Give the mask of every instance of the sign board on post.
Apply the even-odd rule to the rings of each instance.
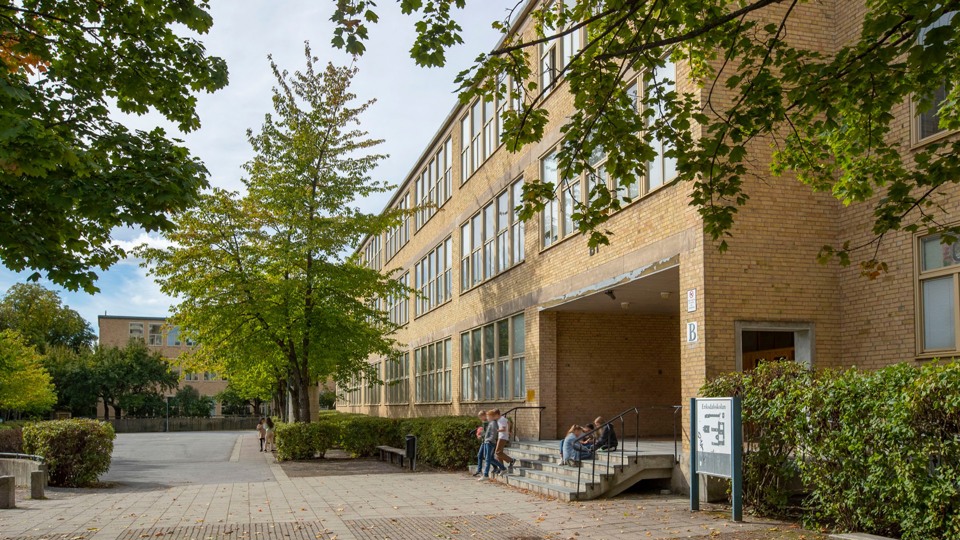
[[[732,398],[691,398],[691,434],[690,465],[691,479],[690,484],[691,510],[699,510],[699,475],[702,474],[732,479],[733,521],[742,521],[742,463],[741,458],[742,444],[741,401],[739,397]]]

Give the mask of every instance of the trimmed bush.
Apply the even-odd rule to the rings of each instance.
[[[108,423],[87,419],[68,419],[34,423],[23,428],[23,448],[25,453],[39,455],[45,458],[48,466],[50,484],[54,486],[67,487],[82,487],[94,484],[100,475],[109,470],[115,435],[113,427]]]
[[[10,428],[0,428],[0,452],[7,453],[23,453],[23,443],[22,428],[18,427],[12,427]]]
[[[329,448],[338,447],[356,457],[376,456],[376,446],[386,445],[404,448],[406,434],[414,434],[418,439],[418,460],[423,463],[442,468],[456,468],[470,462],[477,453],[479,443],[474,435],[479,420],[472,417],[428,417],[404,419],[396,419],[333,412],[321,414],[318,421],[310,424],[277,424],[277,459],[282,460],[322,457]]]
[[[480,424],[475,417],[464,417],[449,416],[445,417],[401,419],[399,433],[402,440],[406,434],[412,434],[418,437],[418,460],[440,468],[458,468],[474,460],[479,448],[479,441],[475,436],[475,430]]]
[[[276,435],[277,459],[281,461],[288,460],[311,459],[317,457],[323,458],[327,450],[336,444],[339,434],[339,428],[334,422],[320,422],[312,423],[276,423]]]
[[[823,371],[806,375],[779,364],[764,365],[751,374],[730,375],[711,382],[701,389],[701,395],[742,395],[745,428],[744,493],[756,510],[770,514],[782,513],[788,486],[797,478],[807,491],[803,518],[808,525],[843,531],[857,531],[912,540],[960,537],[960,363],[933,363],[918,367],[902,363],[868,373],[854,369],[843,371]]]

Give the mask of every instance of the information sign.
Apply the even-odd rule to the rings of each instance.
[[[732,461],[731,426],[733,415],[732,398],[721,398],[717,399],[696,399],[697,431],[695,440],[698,461],[696,470],[700,473],[729,478],[732,474],[731,465]]]
[[[741,459],[742,443],[741,404],[739,396],[731,398],[691,398],[690,431],[691,435],[690,458],[690,486],[691,510],[699,510],[699,474],[731,479],[733,511],[733,521],[742,521],[742,470]]]

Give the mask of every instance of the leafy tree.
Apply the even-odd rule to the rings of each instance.
[[[116,418],[122,415],[125,405],[140,407],[145,404],[132,397],[138,395],[160,395],[177,387],[178,383],[178,376],[171,371],[169,363],[157,352],[151,352],[141,340],[131,340],[126,347],[101,347],[95,350],[89,377],[94,381],[98,398],[102,399],[104,404],[104,419],[108,421],[112,407]]]
[[[0,186],[0,206],[0,261],[13,270],[35,269],[34,280],[43,272],[58,285],[95,292],[96,268],[105,269],[125,255],[122,249],[110,243],[112,228],[135,225],[148,231],[167,230],[172,225],[167,213],[190,207],[207,183],[205,167],[161,128],[134,132],[109,117],[111,104],[124,113],[142,114],[155,110],[186,132],[199,128],[194,92],[212,92],[227,84],[227,69],[223,59],[207,56],[202,43],[174,32],[178,26],[203,35],[212,26],[207,0],[181,0],[173,3],[138,0],[91,2],[84,0],[0,0]]]
[[[309,399],[308,388],[331,375],[342,379],[368,368],[367,356],[391,352],[393,327],[383,312],[364,300],[401,292],[402,285],[343,256],[367,234],[378,233],[398,221],[398,214],[367,214],[352,206],[355,198],[387,191],[391,186],[371,180],[369,173],[383,156],[369,152],[378,142],[355,126],[371,102],[356,104],[348,88],[356,69],[330,66],[317,70],[308,45],[306,70],[290,74],[270,62],[277,81],[273,99],[275,114],[268,115],[259,134],[247,134],[257,156],[247,164],[246,196],[215,190],[201,201],[198,208],[176,216],[177,230],[167,234],[173,246],[165,250],[145,249],[140,250],[164,292],[184,299],[176,308],[175,322],[196,334],[200,354],[209,359],[224,359],[230,379],[247,370],[278,370],[294,400],[293,420],[308,421],[315,404]]]
[[[859,246],[844,242],[821,249],[822,261],[835,256],[848,265],[853,249],[878,247],[884,235],[894,231],[942,231],[950,242],[960,234],[960,225],[943,225],[941,188],[960,182],[960,139],[945,138],[908,153],[903,153],[891,110],[914,97],[920,111],[938,107],[940,128],[960,129],[960,16],[960,0],[872,0],[866,3],[857,38],[824,52],[822,41],[795,39],[797,18],[816,16],[819,4],[794,0],[702,0],[678,2],[639,0],[561,0],[541,3],[531,12],[539,33],[532,40],[511,31],[509,22],[522,2],[493,25],[503,31],[504,41],[458,76],[462,101],[493,95],[526,100],[521,110],[506,112],[504,125],[509,150],[516,151],[543,138],[549,115],[544,104],[553,87],[542,87],[532,66],[540,66],[539,46],[583,28],[586,36],[580,51],[557,70],[577,109],[561,128],[564,139],[558,158],[560,170],[574,175],[592,169],[591,155],[607,153],[604,171],[626,186],[645,175],[659,141],[667,141],[667,157],[675,157],[679,181],[691,183],[692,203],[702,216],[705,232],[725,250],[739,208],[748,202],[751,177],[791,173],[815,191],[829,191],[845,205],[869,201],[874,210],[873,239]],[[462,41],[454,8],[465,6],[465,0],[400,0],[403,12],[420,16],[411,56],[422,66],[443,66],[446,48]],[[376,1],[336,1],[334,45],[362,55],[370,24],[377,22]],[[610,242],[603,224],[625,201],[601,185],[592,190],[592,203],[578,207],[575,217],[593,246]],[[677,91],[663,79],[651,78],[669,59],[686,63],[697,89],[693,92]],[[558,186],[535,181],[525,186],[523,218],[531,218],[553,195]],[[641,72],[652,90],[639,96],[640,108],[625,90],[625,79]],[[864,273],[875,275],[886,267],[868,250],[861,263]],[[755,153],[774,147],[772,160]],[[769,172],[755,166],[752,161],[769,162]]]
[[[89,349],[95,341],[96,337],[91,327],[79,313],[62,304],[58,294],[38,284],[14,284],[0,302],[0,329],[12,329],[18,331],[28,343],[43,354],[51,347],[65,347],[75,351]]]
[[[78,351],[62,346],[48,348],[42,360],[44,367],[50,374],[56,390],[57,398],[56,409],[68,411],[75,417],[92,417],[96,416],[98,396],[98,382],[95,377],[93,351],[85,349]]]
[[[16,331],[4,330],[0,332],[0,410],[12,411],[18,413],[41,414],[50,410],[56,402],[56,396],[50,376],[42,366],[40,356]]]
[[[214,400],[221,404],[221,411],[223,415],[239,415],[244,416],[248,415],[253,411],[258,411],[261,400],[257,398],[249,399],[243,396],[229,383],[228,387],[214,396]]]
[[[215,404],[214,399],[209,396],[201,396],[199,392],[193,386],[187,385],[177,391],[176,395],[170,400],[171,415],[190,417],[201,417],[206,418],[211,416],[211,411]]]

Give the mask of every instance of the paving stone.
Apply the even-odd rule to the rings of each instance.
[[[490,514],[486,515],[469,515],[407,518],[391,518],[350,520],[344,522],[358,540],[410,539],[423,538],[437,538],[441,539],[468,538],[479,540],[544,540],[543,532],[518,520],[512,516],[504,514]]]
[[[129,530],[119,536],[117,540],[140,540],[149,538],[155,540],[204,540],[208,539],[221,540],[227,539],[234,540],[270,540],[274,539],[295,540],[329,540],[334,538],[333,534],[319,523],[313,522],[291,522],[269,523],[261,523],[205,525],[189,527],[165,527]]]

